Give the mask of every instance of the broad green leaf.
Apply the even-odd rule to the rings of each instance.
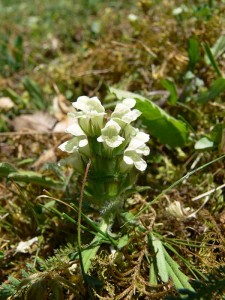
[[[188,47],[189,65],[189,69],[192,71],[194,71],[195,66],[198,61],[200,58],[200,52],[198,39],[193,37],[188,40]]]
[[[169,278],[169,274],[167,268],[164,252],[164,248],[161,241],[152,234],[150,234],[150,243],[151,243],[154,250],[155,256],[158,272],[158,274],[163,282],[168,282]]]
[[[172,280],[174,284],[177,289],[187,289],[193,291],[195,291],[194,290],[190,284],[189,282],[189,278],[182,272],[179,269],[179,265],[173,260],[164,247],[163,248],[164,254],[166,261],[167,271],[168,269],[169,276]]]
[[[202,150],[212,148],[214,145],[213,141],[210,140],[206,137],[201,138],[199,141],[197,141],[194,147],[197,150]]]
[[[225,78],[220,78],[216,79],[208,90],[208,91],[201,94],[196,99],[198,103],[204,104],[211,100],[215,99],[218,96],[223,92],[225,91]]]
[[[154,103],[148,99],[144,97],[137,94],[120,90],[114,88],[110,88],[110,91],[116,95],[118,99],[130,98],[134,98],[136,101],[136,108],[140,110],[143,113],[140,117],[145,125],[146,125],[150,134],[159,139],[160,143],[168,145],[172,147],[179,147],[184,145],[187,139],[188,132],[187,127],[183,122],[172,117]]]
[[[170,94],[169,99],[169,103],[172,105],[176,104],[176,103],[178,99],[177,91],[175,86],[174,82],[171,81],[166,79],[163,79],[161,82],[163,87],[168,90]]]
[[[209,61],[213,67],[215,71],[219,77],[222,77],[222,74],[218,66],[215,58],[208,44],[206,42],[204,45],[204,49],[208,58]]]
[[[82,260],[84,271],[86,274],[89,269],[91,265],[92,259],[96,256],[97,252],[102,244],[103,243],[105,242],[105,239],[104,239],[102,234],[98,233],[94,238],[90,245],[82,251]],[[104,222],[102,222],[99,227],[99,230],[103,232],[104,233],[106,233],[108,229],[108,225]]]
[[[64,188],[64,183],[59,181],[56,181],[52,179],[49,177],[47,177],[36,172],[30,171],[19,171],[17,172],[9,173],[8,178],[12,179],[17,182],[33,183],[42,186],[49,187],[60,190]]]
[[[2,163],[0,163],[0,178],[3,177],[7,177],[10,173],[15,172],[16,172],[16,168],[11,165],[11,164],[4,162]]]
[[[82,251],[82,257],[83,265],[85,273],[88,271],[91,265],[92,259],[96,256],[97,252],[98,251],[100,247],[103,242],[103,241],[102,237],[98,236],[96,236],[92,242],[87,248]]]

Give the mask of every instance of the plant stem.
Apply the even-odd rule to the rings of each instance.
[[[81,224],[82,206],[83,199],[85,184],[86,184],[88,172],[91,164],[91,161],[89,161],[86,168],[82,184],[80,198],[78,212],[78,226],[77,231],[78,231],[77,235],[78,243],[78,251],[81,268],[82,274],[85,281],[85,272],[82,258],[81,249]]]

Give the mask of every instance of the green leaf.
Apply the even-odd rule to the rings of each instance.
[[[154,250],[156,262],[157,267],[158,271],[158,274],[163,282],[168,282],[169,278],[169,274],[167,268],[166,261],[164,253],[164,248],[161,241],[152,234],[150,234],[149,239],[150,237],[150,242]]]
[[[21,281],[17,279],[12,276],[10,276],[9,275],[8,280],[12,285],[16,287],[19,286],[20,282]]]
[[[1,261],[4,257],[4,252],[0,251],[0,259]]]
[[[196,99],[198,103],[204,104],[211,100],[215,99],[218,96],[223,92],[225,91],[225,79],[223,78],[219,78],[217,79],[216,79],[208,90],[208,91],[201,94]]]
[[[195,147],[196,150],[203,150],[212,148],[218,146],[216,147],[220,147],[223,139],[223,128],[224,128],[223,124],[216,124],[212,130],[210,134],[202,138],[198,141],[196,142]]]
[[[43,110],[47,108],[47,102],[44,98],[43,92],[42,91],[39,85],[28,77],[25,77],[23,80],[23,84],[25,88],[29,94],[31,100],[34,104],[37,109]]]
[[[99,233],[96,234],[96,235],[89,246],[83,250],[82,251],[82,260],[84,271],[86,274],[89,269],[91,265],[92,259],[96,256],[97,252],[102,244],[106,241],[103,237],[103,235]],[[107,224],[104,222],[102,222],[99,226],[99,230],[103,232],[103,233],[107,233],[108,228],[109,228]]]
[[[110,88],[110,91],[116,95],[118,99],[131,98],[136,99],[136,108],[140,110],[143,113],[140,117],[145,125],[146,125],[150,134],[159,139],[160,143],[169,145],[171,147],[180,147],[184,145],[187,139],[188,132],[187,127],[183,122],[172,117],[159,107],[148,99],[137,94],[120,90],[114,88]]]
[[[42,186],[49,187],[60,190],[64,188],[64,183],[59,181],[56,181],[52,179],[49,177],[47,177],[36,172],[30,171],[21,171],[17,172],[9,173],[8,178],[12,179],[17,182],[33,183]]]
[[[0,299],[2,300],[6,300],[10,298],[8,297],[12,295],[15,294],[16,290],[15,289],[12,285],[8,284],[4,284],[4,282],[0,287]]]
[[[11,165],[11,164],[3,162],[4,163],[0,163],[0,178],[2,177],[6,177],[11,173],[16,171],[16,168]]]
[[[213,141],[210,140],[206,137],[201,138],[199,141],[197,141],[194,147],[197,150],[203,150],[208,149],[213,147],[214,145]]]
[[[50,170],[62,181],[66,180],[65,179],[64,174],[62,171],[62,167],[61,169],[57,163],[47,163],[41,168],[44,170]]]
[[[189,69],[192,71],[194,71],[195,66],[198,61],[199,61],[200,57],[200,52],[198,39],[195,37],[188,39],[188,47],[189,65]]]
[[[150,270],[149,283],[153,285],[157,285],[158,283],[157,277],[158,273],[157,269],[157,265],[155,257],[155,255],[152,259],[152,264],[151,262]]]
[[[170,94],[169,98],[169,102],[171,105],[175,105],[178,99],[178,97],[176,87],[174,83],[174,82],[171,81],[166,79],[163,79],[161,82],[163,87],[167,90],[168,90]]]
[[[224,125],[222,124],[216,124],[213,129],[210,135],[211,138],[216,145],[220,145],[222,143],[223,135]]]
[[[209,61],[213,67],[215,71],[219,77],[222,77],[222,74],[217,64],[216,59],[215,59],[213,54],[208,44],[206,42],[204,45],[204,49],[208,58]]]
[[[189,282],[189,278],[182,272],[179,269],[179,265],[173,260],[164,247],[163,248],[164,254],[165,256],[167,269],[169,274],[169,276],[172,280],[174,284],[177,289],[188,289],[192,291],[194,291],[194,290],[190,284]]]
[[[225,35],[221,35],[217,40],[211,49],[211,51],[214,57],[217,58],[221,56],[225,51]],[[208,58],[209,57],[205,57],[206,63],[209,64],[210,64],[210,62]]]
[[[121,237],[118,241],[117,249],[118,248],[120,250],[125,246],[128,244],[129,240],[129,236],[127,235],[125,235]]]

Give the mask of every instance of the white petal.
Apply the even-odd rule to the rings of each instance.
[[[144,171],[147,167],[147,163],[142,159],[141,159],[137,161],[134,161],[134,164],[137,169],[141,171]]]
[[[121,119],[123,119],[121,120],[129,124],[130,123],[136,120],[141,114],[141,112],[137,110],[133,110],[127,113],[128,114],[123,115]]]
[[[121,129],[121,128],[118,123],[117,123],[113,120],[111,120],[107,122],[105,126],[105,130],[106,129],[110,130],[110,127],[116,130],[118,134],[119,132]],[[103,129],[104,131],[104,128]]]
[[[124,140],[125,139],[119,136],[118,136],[110,139],[109,138],[104,140],[107,145],[112,148],[115,148],[121,145]]]
[[[85,96],[81,96],[79,97],[78,97],[77,101],[72,103],[73,106],[77,109],[81,110],[85,110],[86,108],[87,102],[89,99],[89,97]]]
[[[136,102],[137,101],[131,98],[127,98],[125,99],[121,102],[127,106],[127,107],[132,108],[135,106]]]
[[[58,148],[63,151],[66,151],[66,146],[68,142],[67,140],[66,142],[62,143]]]
[[[135,105],[136,101],[133,99],[126,98],[122,103],[118,103],[116,106],[114,111],[111,116],[112,118],[113,119],[120,124],[121,121],[126,123],[128,124],[136,120],[141,114],[142,113],[138,110],[137,109],[131,110],[131,108]]]
[[[115,108],[113,114],[112,112],[112,117],[116,116],[115,117],[117,116],[115,115],[122,115],[130,111],[130,110],[126,105],[122,103],[118,103]]]
[[[141,131],[139,131],[136,136],[135,138],[138,139],[144,143],[148,142],[149,140],[149,135]]]
[[[146,156],[149,155],[150,151],[149,147],[148,147],[144,144],[135,150],[137,154]]]
[[[149,139],[149,135],[143,132],[141,132],[139,131],[136,136],[134,136],[130,142],[130,143],[128,147],[129,150],[135,150],[141,147],[146,146],[145,144]]]
[[[123,160],[124,160],[126,164],[130,165],[134,165],[132,164],[134,163],[131,157],[125,155],[123,158]]]
[[[73,106],[77,109],[81,110],[86,113],[88,113],[95,114],[104,112],[105,110],[100,101],[97,97],[94,97],[90,98],[86,96],[81,96],[79,97],[78,97],[77,101],[72,103]]]
[[[85,137],[85,133],[84,132],[78,124],[74,124],[70,126],[65,130],[65,131],[71,134],[76,136],[80,136],[84,135]]]
[[[82,139],[79,143],[79,147],[82,147],[80,148],[87,146],[88,144],[88,140],[86,139]]]
[[[101,137],[103,136],[101,136],[97,138],[98,143],[99,142],[103,142],[105,140]]]

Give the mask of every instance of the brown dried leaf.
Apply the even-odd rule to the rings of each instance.
[[[27,114],[16,117],[12,122],[12,125],[15,131],[32,131],[47,132],[52,131],[57,121],[53,116],[47,113],[43,112],[37,112],[33,114]]]
[[[74,110],[71,105],[71,103],[67,100],[65,96],[61,94],[58,94],[53,100],[53,113],[57,120],[61,121],[62,120],[67,117],[67,113],[72,111],[73,112]]]
[[[75,123],[77,123],[77,119],[76,119],[66,116],[65,118],[56,124],[53,130],[53,132],[65,132],[65,129],[71,125]]]
[[[46,163],[48,162],[49,163],[53,163],[57,161],[57,160],[54,149],[53,147],[52,149],[50,149],[44,152],[33,165],[33,166],[35,169],[39,169],[41,167]]]

